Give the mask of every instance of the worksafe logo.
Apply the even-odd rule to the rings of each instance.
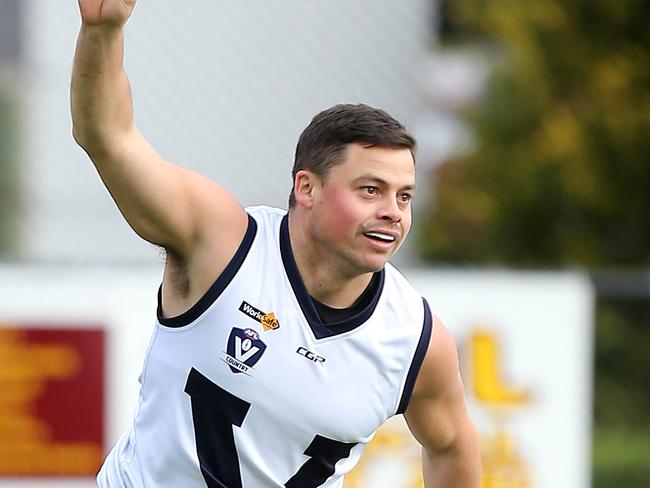
[[[226,353],[223,359],[228,365],[233,373],[241,373],[250,374],[253,367],[259,360],[262,356],[267,346],[259,337],[258,333],[250,328],[242,329],[234,327],[231,331],[228,341]]]
[[[247,301],[242,301],[239,310],[246,315],[262,324],[265,331],[278,329],[280,326],[279,322],[273,312],[267,314],[246,302]]]

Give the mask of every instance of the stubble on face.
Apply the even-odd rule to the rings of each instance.
[[[398,211],[386,203],[386,198],[397,198],[405,187],[412,193],[414,184],[414,164],[410,151],[406,149],[369,148],[355,144],[349,146],[345,161],[333,167],[326,179],[322,181],[314,203],[313,240],[316,259],[328,260],[334,267],[338,263],[339,272],[352,276],[375,272],[381,269],[402,243],[410,228],[411,218],[410,205],[401,206]],[[388,231],[396,239],[391,245],[371,240],[366,234],[373,231]],[[367,195],[364,185],[377,186],[377,196]]]

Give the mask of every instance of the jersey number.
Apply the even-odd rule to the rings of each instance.
[[[193,367],[189,374],[184,391],[190,395],[199,464],[208,488],[242,488],[242,483],[238,457],[234,439],[233,426],[241,427],[251,405],[218,386]],[[323,484],[335,471],[335,464],[342,459],[348,457],[355,443],[345,443],[316,435],[304,452],[309,458],[285,484],[285,488],[315,488]]]

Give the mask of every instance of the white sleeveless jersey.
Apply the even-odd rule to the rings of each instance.
[[[122,437],[108,456],[97,478],[100,487],[147,487],[291,488],[342,487],[343,475],[354,467],[368,442],[384,421],[405,409],[429,341],[433,322],[427,305],[418,292],[389,264],[380,273],[380,285],[370,304],[358,314],[340,322],[324,326],[301,280],[290,247],[286,212],[266,207],[249,207],[249,226],[241,245],[222,275],[190,310],[175,318],[162,318],[159,290],[158,319],[141,376],[140,402],[131,430]]]

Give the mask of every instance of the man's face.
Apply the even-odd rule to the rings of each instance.
[[[415,187],[415,177],[414,162],[409,149],[391,149],[379,147],[364,147],[359,144],[350,144],[345,155],[345,160],[332,168],[324,181],[319,179],[315,187],[311,225],[315,244],[324,254],[338,257],[346,272],[354,274],[378,271],[399,247],[409,231],[411,224],[411,201]]]

